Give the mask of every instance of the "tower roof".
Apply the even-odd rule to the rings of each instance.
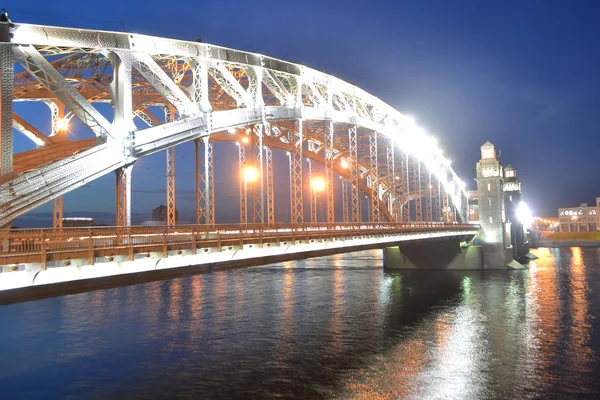
[[[496,156],[495,147],[492,143],[488,141],[483,145],[481,147],[481,151],[482,159],[496,159]]]

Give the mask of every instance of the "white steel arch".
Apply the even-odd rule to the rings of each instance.
[[[112,171],[132,164],[141,157],[219,132],[245,126],[268,124],[281,121],[318,121],[326,121],[332,124],[344,124],[375,132],[389,140],[399,149],[422,163],[434,175],[451,199],[463,221],[465,217],[466,191],[436,143],[413,120],[367,92],[342,80],[307,67],[262,55],[205,44],[127,33],[98,31],[22,24],[14,24],[12,43],[0,43],[3,52],[9,46],[15,58],[28,72],[16,81],[14,101],[52,100],[69,109],[68,118],[76,116],[97,136],[97,144],[65,153],[63,157],[37,165],[33,160],[40,152],[25,157],[35,167],[28,170],[11,170],[0,177],[0,227],[21,214]],[[157,121],[147,107],[154,105],[170,106],[175,110],[172,122]],[[109,102],[114,108],[114,121],[109,121],[93,106],[93,102]],[[12,155],[11,131],[2,130],[2,157],[9,147]],[[61,144],[47,144],[35,134],[29,134],[42,149]],[[137,129],[133,121],[138,116],[150,126],[145,129]],[[391,191],[382,179],[382,193]],[[2,120],[8,117],[4,106]]]

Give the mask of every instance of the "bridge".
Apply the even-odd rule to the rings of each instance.
[[[0,288],[5,290],[56,282],[164,268],[171,268],[245,259],[259,259],[264,262],[367,248],[383,248],[404,242],[442,239],[468,240],[478,232],[480,226],[468,223],[467,191],[434,139],[409,118],[374,96],[349,83],[308,67],[262,55],[208,44],[133,34],[0,22],[0,128],[0,226],[5,227],[0,233]],[[166,217],[164,227],[131,226],[131,194],[132,170],[139,159],[158,152],[166,153]],[[115,227],[64,228],[62,196],[111,172],[115,174]],[[214,145],[218,143],[237,153],[239,185],[239,225],[218,225],[215,220],[216,194]],[[175,156],[176,145],[193,141],[195,152],[195,226],[177,224]],[[289,221],[275,221],[276,202],[273,178],[277,151],[287,154],[286,170],[289,176]],[[47,202],[53,202],[53,229],[11,230],[13,220]],[[13,110],[14,103],[41,103],[47,105],[47,127],[41,128]],[[15,154],[12,131],[31,140],[32,149]],[[73,141],[67,133],[75,119],[90,137]],[[318,222],[317,204],[325,203],[324,219]]]

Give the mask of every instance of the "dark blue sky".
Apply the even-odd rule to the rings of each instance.
[[[127,31],[192,40],[200,36],[205,42],[257,52],[301,63],[340,77],[363,88],[415,119],[438,139],[458,174],[474,189],[474,170],[481,144],[490,139],[501,150],[503,164],[514,164],[523,183],[524,197],[537,214],[555,216],[559,206],[573,206],[583,202],[593,202],[596,195],[600,196],[597,153],[600,146],[598,101],[600,96],[600,46],[599,1],[562,2],[554,1],[484,1],[310,1],[294,2],[268,1],[178,1],[174,3],[149,1],[55,2],[30,0],[25,5],[19,1],[4,3],[13,21],[120,31],[121,20]],[[134,171],[135,189],[147,194],[133,199],[139,211],[144,211],[163,198],[164,154],[141,161]],[[113,175],[66,197],[65,209],[112,211],[114,199]],[[191,197],[193,171],[191,154],[177,162],[183,178],[177,185],[183,196]],[[182,156],[191,152],[191,146],[184,147],[177,153]]]

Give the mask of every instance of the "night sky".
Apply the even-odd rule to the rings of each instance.
[[[489,139],[502,151],[501,162],[515,166],[523,184],[524,198],[537,215],[556,216],[558,207],[590,203],[600,194],[600,179],[597,156],[600,143],[598,102],[600,97],[600,23],[600,1],[463,2],[459,1],[310,1],[294,2],[270,1],[194,1],[160,2],[146,1],[56,2],[31,0],[3,2],[13,21],[94,29],[121,30],[121,21],[129,32],[192,40],[200,37],[205,42],[264,54],[304,64],[351,82],[380,98],[414,119],[438,140],[459,176],[474,190],[475,163],[479,158],[479,147]],[[164,199],[164,152],[138,162],[134,170],[134,212],[139,219]],[[114,178],[112,174],[65,197],[65,211],[84,213],[90,211],[114,213]],[[193,157],[191,144],[177,147],[178,206],[183,214],[193,215]],[[217,205],[218,215],[237,210],[237,194],[234,184]],[[226,184],[236,177],[235,165],[216,176],[217,183]],[[220,160],[234,160],[230,151],[217,148]],[[15,136],[16,151],[25,150],[27,141]],[[286,171],[276,174],[276,181],[287,184]],[[49,212],[47,204],[35,212]],[[277,206],[288,209],[288,203]]]

